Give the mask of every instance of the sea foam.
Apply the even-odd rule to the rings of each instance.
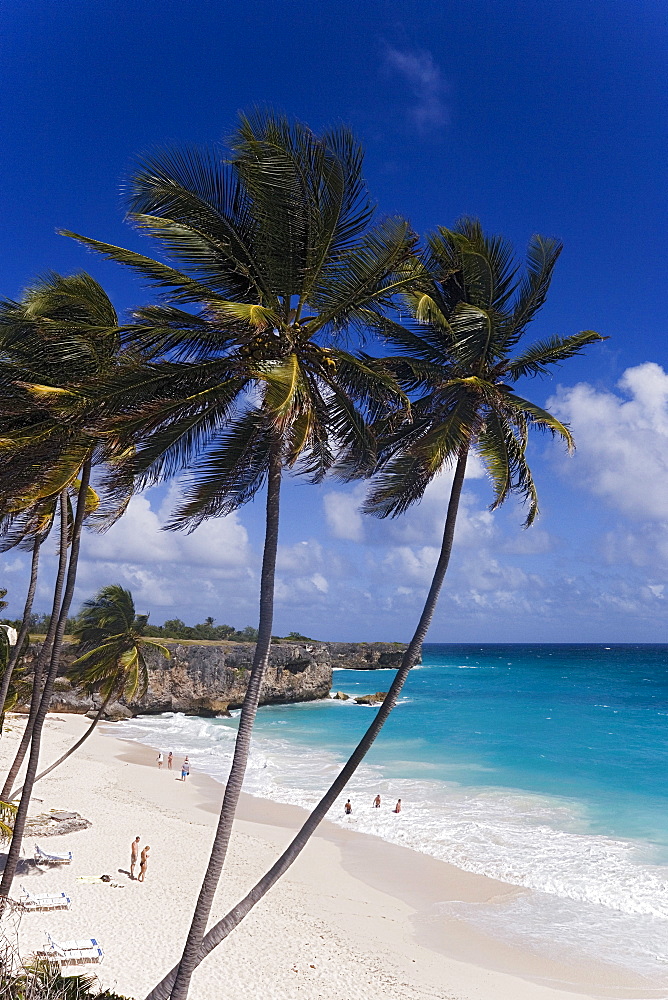
[[[668,961],[668,865],[651,864],[654,849],[651,844],[582,832],[587,825],[582,804],[563,798],[498,787],[464,787],[455,782],[418,778],[386,778],[377,766],[364,763],[350,782],[344,795],[353,801],[353,816],[343,815],[342,801],[329,812],[332,821],[451,863],[464,870],[481,874],[558,898],[634,917],[645,917],[659,921],[664,941],[662,960]],[[250,794],[311,809],[339,770],[341,761],[323,749],[309,748],[307,769],[304,765],[304,747],[280,736],[279,730],[271,736],[254,737],[244,788]],[[188,753],[193,766],[224,783],[228,775],[235,734],[232,724],[170,714],[157,717],[145,717],[114,725],[113,735],[142,742],[177,755]],[[397,798],[402,798],[404,809],[399,817],[390,811]],[[385,803],[380,810],[372,808],[372,799],[379,791]]]

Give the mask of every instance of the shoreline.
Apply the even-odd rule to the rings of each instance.
[[[451,900],[502,904],[529,890],[463,871],[434,858],[325,821],[296,863],[229,939],[204,962],[193,981],[192,1000],[211,996],[206,984],[216,982],[216,997],[244,995],[244,964],[257,963],[252,981],[271,1000],[383,996],[459,1000],[571,1000],[597,997],[624,1000],[658,1000],[667,994],[620,967],[583,961],[564,964],[486,936],[462,921],[436,915],[436,904]],[[107,951],[104,963],[96,969],[102,982],[138,998],[163,975],[178,954],[207,859],[223,786],[202,772],[174,785],[168,780],[179,773],[155,768],[155,748],[115,736],[109,723],[38,787],[35,812],[49,807],[75,809],[94,821],[91,829],[53,841],[91,855],[98,860],[132,839],[136,827],[158,846],[145,885],[128,884],[123,891],[80,885],[74,872],[47,872],[40,880],[40,888],[72,891],[77,897],[98,895],[107,908],[89,907],[91,926],[83,904],[72,911],[23,918],[42,927],[68,926],[68,936],[97,936]],[[213,912],[216,919],[251,886],[291,838],[306,814],[304,810],[243,794],[228,862]],[[45,760],[80,733],[87,722],[80,716],[53,716],[47,720]],[[119,917],[148,923],[146,949],[137,968],[124,947]],[[124,896],[133,892],[138,902],[151,904],[145,914],[128,913]],[[220,968],[224,968],[232,992],[220,992]],[[4,757],[16,742],[8,737],[0,748]],[[111,826],[99,822],[103,813],[117,817]],[[122,803],[122,831],[118,829],[118,803]],[[313,961],[303,962],[304,951],[311,952]],[[27,945],[37,947],[32,932]],[[110,905],[121,909],[113,916]]]

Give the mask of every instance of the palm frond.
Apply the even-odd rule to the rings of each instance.
[[[309,325],[311,335],[331,325],[336,329],[342,329],[348,324],[360,321],[363,326],[367,324],[369,311],[380,313],[392,304],[393,298],[410,285],[414,278],[413,272],[403,266],[413,253],[415,239],[408,223],[401,218],[388,218],[368,232],[359,242],[321,270],[322,282],[309,296],[308,304],[318,315]]]
[[[505,392],[503,396],[503,405],[510,411],[515,411],[519,413],[533,426],[540,430],[549,431],[552,435],[562,437],[570,454],[575,450],[575,443],[569,428],[546,410],[513,393]]]
[[[18,806],[13,803],[0,801],[0,840],[8,840],[12,838],[14,822]]]
[[[580,355],[587,345],[607,339],[594,331],[584,331],[578,334],[568,337],[554,336],[548,339],[534,343],[520,355],[514,358],[502,367],[503,373],[513,381],[523,377],[549,374],[551,365],[557,365],[570,358]]]
[[[222,298],[243,301],[253,298],[274,306],[278,305],[266,275],[258,265],[257,244],[258,240],[257,225],[248,191],[237,171],[223,163],[223,153],[214,147],[202,148],[189,147],[184,149],[162,149],[143,159],[133,173],[128,186],[128,205],[133,220],[157,239],[160,244],[214,289],[218,289]],[[158,220],[164,220],[168,225],[161,228]]]
[[[421,433],[415,434],[404,443],[400,434],[373,479],[362,510],[381,518],[389,516],[395,517],[406,511],[413,503],[421,499],[429,482],[445,468],[454,463],[464,450],[469,448],[478,424],[478,408],[475,395],[468,392],[454,391],[450,405],[441,409],[437,419],[421,424]]]
[[[93,597],[83,603],[72,632],[85,649],[97,644],[101,639],[126,633],[135,619],[135,608],[131,592],[119,585],[115,584],[103,588]]]
[[[267,472],[271,442],[270,426],[266,416],[261,410],[250,408],[237,418],[217,437],[216,442],[193,466],[190,480],[183,485],[184,502],[179,505],[167,525],[168,529],[185,528],[192,530],[206,518],[230,513],[251,499],[263,484]]]
[[[548,293],[555,266],[564,246],[559,240],[534,234],[529,243],[526,256],[526,272],[517,289],[516,297],[507,327],[509,335],[503,339],[508,348],[513,346],[542,307]]]
[[[214,290],[189,277],[184,273],[136,252],[131,251],[66,230],[59,230],[60,234],[76,240],[89,248],[99,253],[105,258],[127,266],[148,280],[149,286],[170,291],[170,298],[177,302],[192,303],[217,299],[224,301],[224,296],[216,294]]]

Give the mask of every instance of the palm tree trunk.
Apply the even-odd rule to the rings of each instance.
[[[218,825],[209,861],[196,906],[176,978],[171,994],[172,1000],[186,1000],[192,974],[198,963],[198,953],[202,944],[215,894],[224,864],[249,754],[252,730],[259,702],[261,687],[269,657],[273,620],[275,570],[278,540],[281,475],[282,466],[280,447],[277,441],[272,448],[270,456],[266,508],[266,528],[261,578],[259,631],[250,678],[243,702],[231,769],[226,787]]]
[[[459,455],[450,496],[439,558],[420,619],[391,686],[373,721],[339,774],[307,819],[289,846],[272,867],[243,899],[205,935],[195,964],[199,965],[212,950],[225,939],[291,866],[303,849],[362,761],[378,735],[396,702],[410,671],[417,661],[435,610],[450,559],[456,522],[468,456],[468,447],[463,447]],[[172,984],[176,979],[180,966],[176,966],[149,994],[145,1000],[177,1000]]]
[[[15,666],[19,658],[23,644],[29,631],[30,619],[37,581],[41,541],[41,537],[38,533],[34,538],[32,554],[30,581],[21,626],[13,652],[10,657],[0,687],[0,738],[4,725],[4,707]]]
[[[114,692],[110,690],[92,721],[89,727],[78,741],[68,749],[64,755],[35,777],[33,785],[46,776],[67,759],[85,742],[92,733],[101,719],[108,704]],[[23,792],[23,786],[11,794],[10,801],[15,800]]]
[[[36,661],[33,676],[33,686],[28,719],[14,760],[9,770],[0,794],[0,800],[7,801],[27,751],[31,739],[34,723],[41,700],[43,671],[50,654],[57,627],[67,567],[67,560],[69,541],[69,525],[67,493],[64,489],[59,496],[60,527],[59,560],[54,592],[51,618],[45,639]]]
[[[8,895],[17,867],[26,820],[39,760],[42,729],[51,699],[60,659],[62,643],[75,586],[82,531],[85,512],[85,504],[93,459],[89,457],[83,464],[73,527],[68,570],[63,597],[54,638],[49,669],[33,726],[28,763],[21,798],[14,822],[14,830],[0,887],[0,898]]]

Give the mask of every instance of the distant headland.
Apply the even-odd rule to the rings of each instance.
[[[254,643],[221,640],[161,639],[171,652],[170,660],[148,653],[149,685],[146,694],[140,699],[127,702],[123,699],[110,703],[104,717],[114,721],[142,714],[157,714],[170,711],[212,717],[242,705],[254,652]],[[332,689],[333,667],[360,670],[395,669],[400,663],[407,645],[399,643],[373,642],[350,643],[297,639],[291,636],[272,643],[268,668],[263,686],[260,704],[273,704],[309,701],[327,697]],[[78,653],[76,643],[65,643],[61,664],[61,674],[56,681],[51,711],[77,713],[93,711],[98,706],[99,696],[89,696],[73,688],[64,674]],[[24,660],[29,670],[40,649],[40,642],[32,642]]]

